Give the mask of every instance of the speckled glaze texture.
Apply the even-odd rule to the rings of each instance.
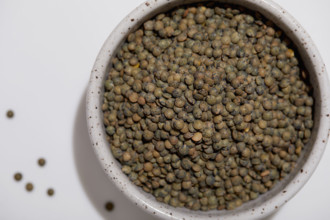
[[[271,0],[218,0],[218,2],[229,3],[243,6],[259,12],[279,26],[295,44],[310,75],[310,80],[314,89],[315,108],[314,109],[314,126],[311,139],[305,148],[305,152],[299,159],[295,170],[286,178],[279,183],[271,190],[253,201],[247,202],[237,209],[230,211],[225,210],[219,211],[192,211],[185,208],[174,208],[163,203],[157,202],[153,196],[145,192],[139,187],[135,186],[121,170],[119,162],[112,156],[109,144],[106,140],[106,135],[103,123],[103,114],[101,108],[103,100],[103,86],[109,70],[109,62],[125,39],[128,33],[148,19],[161,12],[167,11],[176,6],[190,3],[203,2],[203,0],[154,0],[143,3],[139,6],[126,17],[121,22],[113,31],[104,44],[96,60],[92,71],[88,89],[86,106],[87,110],[87,123],[92,146],[105,172],[108,176],[123,193],[135,204],[151,214],[163,219],[179,219],[186,220],[191,219],[195,220],[202,219],[261,219],[274,212],[289,200],[301,189],[311,176],[320,161],[328,140],[330,129],[330,94],[329,83],[325,66],[316,47],[310,37],[297,21],[282,8]]]

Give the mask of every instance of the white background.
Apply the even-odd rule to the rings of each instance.
[[[141,211],[120,194],[105,176],[94,155],[88,139],[85,118],[85,91],[95,58],[104,41],[117,24],[143,0],[99,0],[95,1],[61,0],[0,0],[0,176],[0,220],[80,219],[105,219],[117,220],[136,219],[146,220],[154,218]],[[310,180],[300,192],[273,216],[269,218],[274,220],[287,219],[330,219],[330,211],[328,199],[330,195],[330,150],[327,149],[316,171]],[[313,38],[328,68],[330,68],[330,32],[328,23],[330,19],[330,1],[324,0],[277,0],[277,2],[290,12],[303,26]],[[111,213],[104,211],[104,203],[109,200],[115,202],[115,209]],[[26,181],[31,181],[35,186],[35,190],[29,194],[24,189]],[[38,157],[45,157],[47,161],[46,167],[41,168],[36,165]],[[13,174],[18,171],[23,173],[23,179],[20,183],[13,180]],[[8,109],[15,109],[15,119],[7,119],[5,115]],[[54,187],[56,196],[49,198],[46,194],[47,187]]]

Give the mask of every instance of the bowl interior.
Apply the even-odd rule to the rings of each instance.
[[[313,87],[313,95],[315,103],[313,111],[314,125],[311,138],[309,142],[306,146],[302,156],[301,155],[293,172],[268,192],[260,196],[255,200],[245,203],[240,207],[231,211],[224,210],[220,211],[215,210],[206,212],[198,211],[192,211],[185,208],[174,208],[163,203],[157,202],[153,196],[145,192],[139,187],[135,186],[121,171],[121,165],[112,155],[110,151],[109,144],[106,140],[106,133],[103,124],[103,114],[101,110],[103,99],[103,84],[106,79],[109,71],[111,58],[115,56],[118,50],[125,40],[128,34],[136,29],[147,20],[162,12],[168,11],[180,5],[202,2],[201,0],[175,1],[167,1],[155,0],[155,1],[143,4],[124,19],[110,36],[104,45],[95,64],[91,80],[97,81],[88,89],[92,93],[91,97],[87,98],[87,117],[95,118],[94,123],[89,122],[90,132],[91,139],[96,153],[100,159],[103,166],[106,172],[109,176],[123,192],[140,206],[154,214],[169,218],[182,219],[184,216],[197,219],[202,217],[215,218],[221,216],[225,218],[236,217],[243,215],[249,214],[256,217],[268,214],[274,211],[296,193],[304,185],[298,181],[306,182],[315,168],[304,167],[315,147],[320,145],[315,143],[320,137],[320,126],[322,111],[322,97],[324,93],[320,85],[320,75],[321,68],[318,64],[323,64],[315,47],[308,36],[297,22],[284,10],[272,2],[268,1],[238,0],[220,0],[216,2],[228,3],[245,7],[253,11],[257,11],[265,17],[275,23],[294,43],[300,55],[302,61],[309,74],[309,79]],[[282,194],[282,199],[275,199],[274,196]],[[296,183],[297,187],[288,187],[291,183]],[[319,154],[322,154],[323,150],[321,146]],[[99,137],[94,137],[97,132]],[[297,177],[305,174],[305,177]],[[268,206],[272,203],[272,207]]]

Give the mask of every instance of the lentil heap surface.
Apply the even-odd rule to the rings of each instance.
[[[153,19],[147,21],[137,30],[129,35],[111,63],[111,69],[105,84],[104,102],[102,107],[107,135],[113,155],[122,165],[122,170],[134,184],[153,194],[157,200],[178,207],[184,207],[195,210],[233,209],[269,190],[292,170],[310,136],[313,125],[311,87],[303,81],[307,78],[306,72],[298,65],[298,60],[288,39],[268,21],[257,14],[252,14],[242,9],[219,6],[210,7],[198,6],[188,6],[176,9],[166,14],[159,14]]]

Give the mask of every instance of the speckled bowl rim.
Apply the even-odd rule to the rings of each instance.
[[[329,134],[330,127],[329,108],[330,95],[329,82],[325,66],[317,49],[310,37],[302,27],[288,12],[271,0],[219,0],[218,2],[230,3],[240,5],[258,11],[266,17],[274,22],[294,41],[305,64],[311,75],[310,77],[315,93],[316,98],[315,108],[317,113],[315,125],[312,134],[312,140],[309,147],[309,153],[301,159],[297,166],[298,168],[285,183],[279,184],[273,189],[254,201],[249,202],[232,211],[192,211],[185,208],[174,208],[168,205],[156,201],[152,195],[145,192],[140,188],[134,185],[121,170],[119,162],[115,160],[110,151],[109,144],[106,140],[106,136],[103,121],[103,114],[101,110],[101,106],[103,99],[103,86],[108,70],[108,66],[111,58],[122,41],[132,29],[147,19],[158,13],[161,8],[171,8],[175,5],[180,5],[195,2],[207,2],[202,0],[154,0],[144,3],[139,6],[123,19],[120,23],[113,31],[105,42],[98,55],[91,73],[87,94],[86,106],[87,112],[87,122],[90,139],[95,152],[105,172],[118,188],[122,192],[134,203],[149,213],[164,219],[260,219],[272,213],[294,196],[304,185],[308,180],[316,168],[320,160],[325,149]]]

